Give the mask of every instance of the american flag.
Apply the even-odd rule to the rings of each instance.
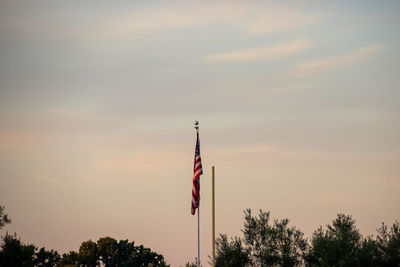
[[[195,210],[199,207],[200,195],[200,177],[203,173],[201,160],[200,153],[199,133],[197,129],[197,136],[195,152],[194,163],[193,185],[192,192],[191,212],[193,216],[195,214]]]

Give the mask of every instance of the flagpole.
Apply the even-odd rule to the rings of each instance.
[[[198,253],[197,262],[197,266],[200,267],[200,203],[200,198],[199,196],[198,203],[197,211],[198,213]],[[197,136],[197,141],[199,138],[199,124],[197,120],[195,123],[195,127]],[[200,178],[198,181],[200,187]],[[198,193],[199,195],[199,192]]]
[[[198,208],[198,261],[197,266],[200,267],[200,205]]]
[[[215,244],[216,246],[215,237],[215,168],[216,167],[212,166],[212,267],[215,267]]]

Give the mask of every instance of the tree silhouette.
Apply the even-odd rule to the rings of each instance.
[[[0,205],[0,230],[7,224],[11,223],[12,222],[10,218],[8,216],[6,212],[5,214],[5,207]]]
[[[303,257],[307,249],[307,242],[302,232],[294,227],[288,227],[289,219],[276,220],[272,223],[270,223],[270,213],[260,210],[258,217],[252,216],[250,208],[245,211],[245,219],[244,228],[242,231],[244,235],[244,241],[249,252],[250,258],[254,266],[300,266],[303,262]]]
[[[338,214],[336,219],[324,229],[320,227],[314,232],[309,244],[301,231],[294,227],[290,227],[288,219],[275,220],[271,221],[269,212],[260,211],[258,216],[253,216],[250,209],[246,209],[244,219],[243,238],[234,237],[229,240],[226,235],[221,234],[216,243],[216,267],[235,266],[301,266],[364,267],[375,266],[390,267],[395,266],[400,267],[400,224],[396,221],[390,228],[383,223],[379,229],[376,238],[369,236],[364,239],[351,216],[342,214]],[[133,241],[123,240],[118,241],[111,237],[100,237],[97,242],[90,240],[82,242],[78,252],[71,251],[60,256],[57,251],[42,248],[38,250],[33,244],[23,244],[16,234],[12,235],[6,234],[2,239],[0,254],[0,267],[93,267],[97,266],[112,267],[141,267],[168,266],[163,256],[142,245],[136,246]],[[0,229],[12,221],[5,212],[4,207],[0,205]],[[195,263],[187,263],[186,267],[196,266]]]
[[[98,250],[98,254],[102,263],[106,266],[116,266],[119,261],[118,256],[119,252],[118,243],[114,238],[108,237],[102,237],[104,238],[100,238],[97,242]]]
[[[363,238],[356,226],[355,222],[350,215],[338,214],[337,218],[332,223],[332,225],[327,225],[325,232],[321,227],[314,232],[311,241],[311,249],[306,257],[306,262],[308,266],[361,266],[365,267],[372,266],[400,266],[400,238],[399,223],[395,222],[389,231],[387,226],[384,223],[378,231],[378,234],[375,240],[371,237]]]
[[[48,251],[44,250],[46,249],[42,247],[39,251],[35,253],[35,266],[40,267],[51,267],[56,266],[59,262],[61,258],[57,251],[52,250]]]
[[[6,234],[3,238],[3,243],[1,246],[2,250],[0,252],[0,266],[29,267],[34,266],[35,262],[35,246],[30,244],[26,245],[21,242],[17,237],[16,234],[12,235]]]
[[[81,265],[87,267],[94,267],[97,265],[99,258],[98,252],[98,248],[96,243],[90,240],[82,243],[79,249],[79,251],[78,260]]]
[[[111,267],[140,266],[168,266],[165,261],[163,256],[152,251],[142,245],[136,247],[134,243],[127,240],[120,240],[118,243],[114,238],[108,237],[102,237],[96,243],[90,240],[88,241],[82,242],[78,253],[71,252],[68,254],[64,254],[61,261],[65,266],[72,266],[76,265],[88,267],[99,266]]]
[[[400,266],[400,224],[396,221],[391,227],[389,232],[387,225],[386,226],[383,222],[381,227],[378,229],[377,244],[379,250],[382,254],[382,260],[383,266]]]
[[[74,251],[70,251],[69,253],[66,253],[62,255],[60,262],[60,266],[65,267],[75,267],[79,265],[79,257],[78,253]]]
[[[327,230],[324,231],[321,227],[313,233],[311,244],[312,248],[310,251],[308,258],[308,262],[310,265],[321,266],[357,266],[357,252],[360,247],[361,235],[355,225],[355,221],[350,216],[346,216],[343,214],[338,214],[338,217],[333,221],[332,225],[327,225]]]
[[[247,252],[244,248],[241,239],[237,237],[231,238],[229,242],[226,235],[222,234],[217,238],[216,243],[216,254],[218,255],[216,258],[216,267],[223,267],[238,266],[236,267],[246,266],[246,264],[251,263]]]

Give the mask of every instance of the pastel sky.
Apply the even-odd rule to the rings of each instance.
[[[172,267],[183,265],[196,257],[197,219],[190,214],[193,162],[195,139],[194,120],[200,120],[201,152],[204,170],[201,180],[201,259],[205,266],[211,251],[211,166],[216,166],[216,232],[241,236],[244,209],[271,211],[272,218],[288,218],[309,237],[317,227],[330,223],[339,212],[352,215],[364,235],[374,234],[381,222],[392,223],[400,218],[400,6],[400,1],[138,1],[75,0],[43,1],[0,0],[0,204],[4,205],[13,222],[1,231],[17,232],[23,241],[64,252],[79,249],[80,242],[105,236],[133,240],[163,254]]]

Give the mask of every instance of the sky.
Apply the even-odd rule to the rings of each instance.
[[[125,0],[49,1],[0,0],[0,201],[13,221],[0,232],[16,232],[22,241],[64,253],[79,248],[81,242],[107,236],[142,244],[163,255],[172,266],[181,266],[195,258],[197,251],[197,219],[190,212],[195,136],[193,121],[200,121],[201,153],[204,173],[201,177],[201,260],[206,267],[211,251],[211,167],[216,166],[216,232],[241,237],[245,209],[270,211],[272,218],[290,218],[290,225],[299,227],[309,238],[318,227],[331,223],[339,212],[352,215],[364,236],[374,234],[382,222],[389,224],[400,219],[400,37],[400,3],[396,1],[132,1]]]

